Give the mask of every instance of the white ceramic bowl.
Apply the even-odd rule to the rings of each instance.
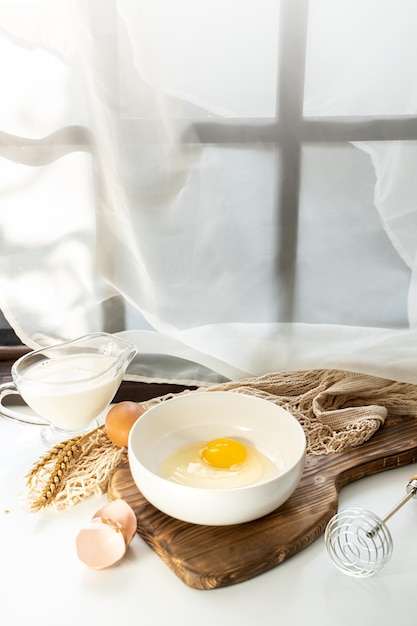
[[[244,394],[230,391],[204,391],[177,396],[153,406],[136,421],[129,435],[128,450],[130,469],[136,485],[145,498],[158,509],[172,517],[191,523],[210,525],[225,525],[248,522],[268,514],[284,503],[296,489],[303,472],[306,448],[305,434],[299,422],[288,412],[269,401]],[[158,473],[161,463],[176,450],[193,442],[208,441],[220,437],[236,438],[255,447],[277,465],[277,475],[263,482],[236,488],[196,488],[177,483],[162,477]]]

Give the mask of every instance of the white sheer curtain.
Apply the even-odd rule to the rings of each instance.
[[[120,333],[138,343],[139,355],[129,371],[130,378],[207,383],[283,370],[335,367],[417,382],[416,279],[417,215],[417,121],[416,42],[417,4],[409,0],[322,0],[231,0],[84,0],[0,1],[0,60],[2,87],[0,115],[0,308],[20,338],[32,348],[100,330]],[[287,151],[298,147],[298,191],[286,205],[285,188],[293,175]],[[310,122],[311,135],[296,135],[302,124],[291,109],[291,97],[302,93],[300,115]],[[397,133],[373,139],[366,126],[375,127],[397,119]],[[347,122],[339,137],[321,136],[322,120]],[[281,123],[286,108],[295,130]],[[303,30],[296,21],[308,9]],[[306,32],[306,48],[298,41]]]

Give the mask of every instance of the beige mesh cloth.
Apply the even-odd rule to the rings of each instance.
[[[90,496],[100,495],[106,491],[111,477],[121,463],[127,461],[127,453],[126,448],[117,447],[108,438],[103,425],[87,435],[77,437],[61,443],[52,448],[35,463],[26,477],[27,492],[24,499],[33,512],[46,508],[58,510],[70,507]]]
[[[259,377],[226,383],[207,388],[203,387],[193,391],[187,390],[181,393],[198,393],[202,391],[227,391],[244,393],[266,399],[286,409],[298,419],[306,434],[308,454],[318,455],[336,453],[360,445],[369,439],[383,424],[388,415],[397,415],[406,418],[417,418],[417,385],[393,381],[363,374],[337,370],[314,370],[273,373]],[[126,449],[115,446],[107,437],[104,425],[86,436],[78,437],[58,445],[41,458],[34,466],[28,476],[28,503],[33,511],[48,508],[62,509],[73,505],[89,496],[105,492],[113,474],[121,463],[127,460]],[[145,408],[172,398],[175,394],[168,394],[143,403]]]
[[[313,370],[272,373],[259,377],[229,382],[206,388],[200,388],[193,392],[226,390],[248,394],[266,399],[284,408],[294,415],[302,425],[306,435],[308,453],[318,455],[340,452],[350,447],[355,447],[367,441],[383,424],[388,414],[413,417],[417,417],[417,385],[389,380],[360,373],[337,370],[319,370]],[[168,399],[173,395],[169,394],[148,402],[148,405]]]

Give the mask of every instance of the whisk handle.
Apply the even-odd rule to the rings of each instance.
[[[381,519],[384,523],[390,519],[402,506],[412,498],[417,498],[417,475],[410,478],[408,483],[406,487],[406,495]]]
[[[417,474],[410,478],[406,488],[407,493],[410,494],[410,497],[417,497]]]

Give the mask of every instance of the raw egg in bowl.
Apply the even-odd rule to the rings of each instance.
[[[176,396],[151,407],[134,424],[129,434],[128,447],[129,465],[134,482],[144,497],[154,506],[167,515],[189,523],[208,525],[227,525],[247,522],[264,516],[276,509],[290,497],[299,483],[304,467],[306,448],[305,434],[298,420],[284,409],[267,400],[233,391],[198,391]]]

